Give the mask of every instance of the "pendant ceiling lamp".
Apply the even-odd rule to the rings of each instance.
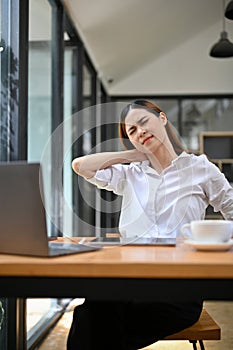
[[[219,41],[215,44],[212,47],[210,51],[210,56],[216,58],[224,58],[233,57],[233,44],[228,38],[228,34],[225,30],[225,18],[223,14],[223,31],[221,32]],[[225,0],[223,0],[223,13],[224,15],[225,4]]]
[[[229,19],[233,20],[233,0],[231,0],[228,4],[225,11],[225,17]]]

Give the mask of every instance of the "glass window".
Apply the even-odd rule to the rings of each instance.
[[[28,97],[28,161],[36,161],[40,160],[41,154],[51,132],[51,9],[47,0],[32,0],[29,4],[29,74]]]
[[[0,301],[0,347],[1,349],[5,349],[7,345],[6,344],[6,324],[5,320],[6,314],[6,300],[5,300],[1,298]],[[2,53],[4,49],[3,45],[2,36],[1,25],[2,21],[1,0],[0,2],[0,54],[2,57]],[[2,84],[0,86],[0,101],[1,105],[0,112],[0,119],[1,121],[2,113]],[[2,78],[1,74],[2,68],[2,58],[1,56],[0,63],[0,74],[1,82],[2,82]]]
[[[73,56],[76,50],[75,48],[66,46],[64,54],[64,122],[64,149],[69,151],[64,154],[64,166],[63,170],[64,182],[64,197],[68,205],[64,209],[63,232],[68,236],[73,236],[73,228],[72,205],[72,170],[71,166],[72,158],[71,146],[72,140],[72,114],[74,110],[73,105],[72,99],[73,95],[72,91],[73,71]]]
[[[201,99],[184,99],[182,102],[182,123],[183,137],[186,143],[187,147],[195,152],[199,152],[199,136],[200,132],[205,131],[229,131],[233,130],[233,121],[232,117],[233,111],[233,100],[226,98],[215,98],[207,99],[203,98]]]
[[[88,107],[92,105],[95,98],[93,95],[93,77],[87,66],[83,64],[83,59],[82,50],[79,46],[69,45],[68,39],[65,46],[64,67],[64,136],[64,148],[66,151],[64,154],[64,166],[63,170],[64,182],[64,192],[65,202],[69,205],[65,208],[63,230],[67,236],[89,236],[95,234],[95,190],[94,186],[72,172],[71,164],[72,160],[75,157],[90,153],[95,144],[95,130],[90,130],[90,126],[94,124],[90,120],[93,116],[93,111],[89,114]],[[78,140],[72,140],[72,133],[79,135]],[[85,110],[85,118],[83,118],[83,111],[77,112],[80,107]],[[68,36],[66,33],[65,37],[67,40]]]
[[[48,140],[51,133],[52,118],[51,111],[52,92],[51,83],[52,79],[51,64],[51,44],[52,36],[51,31],[52,13],[50,3],[46,0],[31,0],[29,3],[29,40],[28,95],[28,161],[33,162],[39,162],[44,148]],[[49,319],[56,313],[59,307],[56,299],[27,299],[27,336],[29,344],[31,340],[35,338],[34,334],[39,334],[40,330],[43,329],[43,325],[47,324]],[[49,233],[50,235],[50,225],[47,225]],[[46,185],[48,187],[47,181],[50,179],[46,179]]]
[[[83,150],[83,154],[89,154],[96,145],[95,134],[96,130],[90,129],[91,123],[93,122],[89,119],[94,117],[93,112],[91,113],[90,109],[88,109],[92,104],[93,99],[92,92],[92,85],[93,81],[92,78],[92,74],[85,64],[83,67],[83,106],[86,110],[86,118],[83,118],[82,146]],[[95,231],[90,233],[89,225],[95,228],[95,187],[91,184],[83,179],[79,178],[79,183],[82,188],[81,193],[86,195],[83,199],[82,212],[82,216],[83,226],[82,230],[88,235],[95,235]]]

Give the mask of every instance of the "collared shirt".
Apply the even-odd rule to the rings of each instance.
[[[180,228],[183,224],[188,223],[194,220],[204,220],[206,207],[211,204],[216,212],[220,211],[225,219],[233,220],[233,189],[225,177],[215,165],[209,161],[205,155],[196,156],[196,155],[183,152],[166,168],[160,174],[150,167],[149,161],[135,162],[128,164],[119,164],[97,171],[94,177],[88,180],[100,188],[112,191],[117,194],[123,196],[122,201],[121,213],[119,223],[119,230],[122,236],[126,236],[169,237],[175,237],[180,236]]]

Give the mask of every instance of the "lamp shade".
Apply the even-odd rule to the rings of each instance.
[[[229,2],[226,8],[225,13],[225,17],[229,19],[233,20],[233,0]]]
[[[233,57],[233,43],[230,42],[226,31],[222,31],[221,34],[220,40],[215,44],[213,46],[210,51],[210,56],[218,58],[224,58]]]

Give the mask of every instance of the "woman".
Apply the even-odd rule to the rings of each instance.
[[[184,223],[204,219],[207,206],[211,204],[216,211],[221,211],[225,219],[233,220],[233,190],[223,174],[204,155],[198,156],[185,152],[164,112],[154,103],[144,100],[138,100],[128,105],[122,110],[119,132],[122,142],[127,148],[130,142],[133,148],[120,152],[109,152],[86,156],[74,159],[72,166],[75,172],[99,187],[114,191],[123,197],[119,226],[119,230],[122,236],[176,237],[180,235],[180,228]],[[190,326],[198,320],[202,307],[202,301],[195,300],[195,293],[189,303],[173,303],[171,290],[171,303],[148,303],[133,299],[127,302],[93,302],[87,301],[80,307],[76,308],[72,325],[67,343],[68,349],[103,349],[130,350],[142,348],[173,333]]]

